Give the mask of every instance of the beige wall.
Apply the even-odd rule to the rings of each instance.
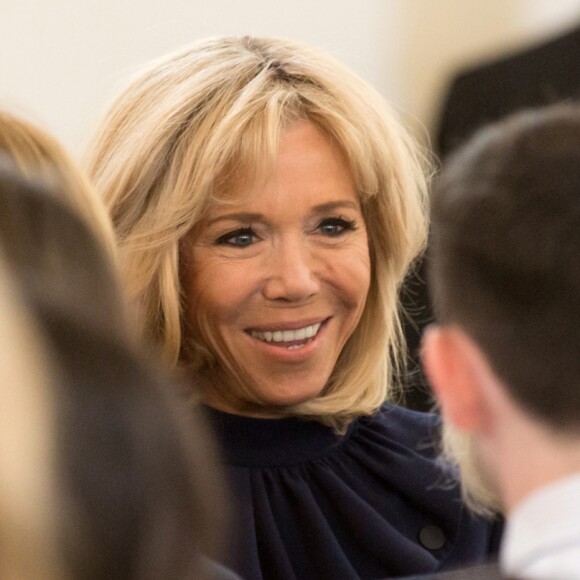
[[[401,103],[431,129],[435,126],[442,100],[451,77],[457,70],[543,40],[550,35],[575,24],[580,20],[580,0],[488,0],[479,3],[471,0],[398,0],[403,6],[401,24],[405,32],[401,36],[399,77],[403,83],[399,97]]]
[[[353,0],[163,0],[17,0],[0,0],[0,105],[21,112],[51,130],[77,153],[107,101],[133,67],[194,39],[216,34],[254,34],[292,37],[316,44],[335,54],[369,80],[391,101],[427,126],[431,126],[449,75],[458,66],[541,37],[580,18],[580,0]]]

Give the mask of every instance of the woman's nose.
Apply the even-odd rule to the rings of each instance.
[[[306,299],[316,294],[320,287],[315,265],[315,260],[310,251],[302,242],[288,242],[277,246],[268,258],[267,274],[263,289],[263,295],[270,300],[298,301]]]

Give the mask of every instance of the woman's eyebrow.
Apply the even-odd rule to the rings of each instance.
[[[322,213],[328,211],[333,211],[337,209],[349,209],[360,210],[360,206],[357,201],[350,200],[341,200],[333,201],[317,205],[313,207],[314,212],[318,213]]]
[[[264,218],[263,214],[259,213],[241,212],[234,212],[220,215],[210,219],[207,221],[207,225],[210,226],[221,221],[231,221],[250,222],[254,222],[263,220]]]
[[[264,214],[256,212],[233,212],[231,213],[225,213],[209,219],[207,221],[207,226],[211,226],[222,221],[256,222],[266,221]],[[360,210],[359,204],[355,201],[349,200],[336,200],[317,205],[313,207],[311,213],[315,213],[317,214],[344,208],[345,209],[349,209]]]

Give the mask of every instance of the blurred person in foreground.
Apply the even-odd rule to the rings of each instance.
[[[580,332],[580,107],[569,105],[526,111],[481,131],[449,159],[433,195],[433,236],[430,276],[439,323],[429,329],[424,338],[423,359],[447,424],[447,452],[459,462],[467,497],[482,508],[501,505],[508,517],[500,561],[502,573],[508,577],[567,580],[580,578]],[[468,570],[463,577],[472,578]]]
[[[14,567],[29,564],[34,572],[36,558],[48,563],[43,577],[74,580],[231,578],[230,574],[206,558],[218,552],[223,496],[208,434],[199,417],[185,416],[169,381],[145,361],[143,353],[132,343],[113,264],[104,246],[87,225],[55,192],[51,193],[4,168],[0,173],[0,250],[6,266],[5,279],[9,278],[34,330],[11,329],[16,338],[27,332],[35,337],[28,346],[24,337],[17,346],[16,368],[10,369],[12,380],[2,383],[2,411],[13,419],[2,426],[4,438],[0,480],[12,493],[2,496],[2,512],[13,516],[6,526],[17,531],[0,548],[6,550]],[[38,403],[27,413],[23,400],[27,398]],[[3,358],[1,372],[6,374],[13,362]],[[28,353],[33,358],[28,373],[24,362]],[[39,447],[25,442],[43,440]],[[28,433],[25,439],[16,438],[17,433]],[[42,551],[34,551],[37,542]]]
[[[24,580],[66,580],[63,563],[59,557],[57,487],[54,471],[54,418],[53,399],[50,393],[49,364],[32,317],[20,300],[10,272],[0,254],[0,401],[0,515],[0,578]]]
[[[464,508],[454,476],[436,461],[438,417],[399,406],[396,384],[403,365],[398,293],[405,274],[424,244],[427,226],[425,165],[420,151],[389,104],[372,87],[339,62],[314,47],[282,39],[235,37],[200,40],[143,68],[111,106],[89,151],[90,173],[111,214],[119,244],[121,268],[126,289],[137,308],[144,337],[161,348],[167,365],[189,376],[192,396],[204,404],[216,429],[237,504],[236,544],[227,563],[245,578],[287,580],[367,578],[432,571],[483,559],[495,548],[497,528]]]
[[[42,184],[48,193],[56,196],[72,208],[76,214],[94,233],[112,257],[116,257],[116,246],[112,226],[102,201],[83,170],[59,141],[44,129],[22,117],[5,110],[0,110],[0,157],[10,161],[14,164],[16,172],[29,181]]]

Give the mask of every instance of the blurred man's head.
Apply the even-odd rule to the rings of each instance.
[[[447,163],[433,195],[432,253],[430,263],[430,282],[440,326],[427,332],[424,345],[424,362],[447,420],[460,429],[471,433],[480,441],[495,441],[498,417],[533,420],[555,436],[563,439],[580,435],[580,194],[580,106],[564,105],[521,113],[481,131]],[[495,448],[485,463],[495,463],[498,453]],[[511,410],[504,417],[502,409]]]

